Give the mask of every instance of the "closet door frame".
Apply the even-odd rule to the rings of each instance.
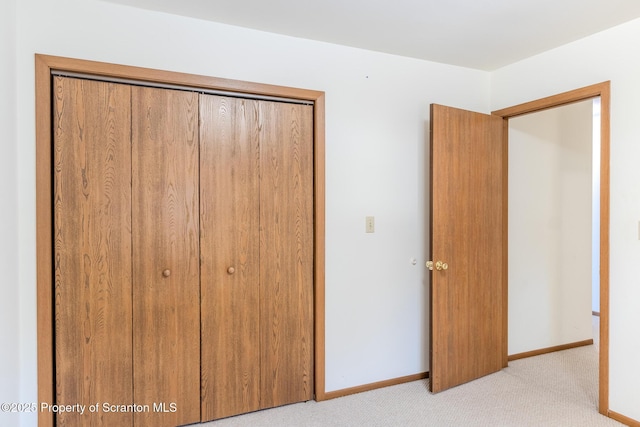
[[[314,383],[315,401],[326,400],[325,383],[325,131],[325,92],[174,72],[46,55],[35,54],[36,125],[36,245],[37,267],[37,360],[38,402],[56,403],[54,330],[55,326],[53,298],[53,209],[52,190],[53,186],[52,155],[52,73],[73,73],[94,76],[98,79],[111,80],[133,80],[160,85],[177,85],[196,89],[215,90],[236,93],[240,95],[274,97],[313,102],[313,154],[314,169],[313,173],[314,255]],[[38,412],[38,425],[42,427],[54,427],[54,415],[47,412]]]

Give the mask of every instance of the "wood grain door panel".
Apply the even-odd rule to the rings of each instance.
[[[202,409],[204,421],[311,399],[313,395],[313,199],[313,168],[312,107],[267,101],[254,101],[207,95],[201,97],[201,186],[202,316]]]
[[[262,408],[309,400],[313,397],[313,193],[313,139],[312,130],[313,106],[261,101],[260,106],[260,169],[261,173],[260,190],[260,310],[262,359],[261,386]]]
[[[130,88],[124,85],[55,76],[53,85],[54,171],[55,353],[56,403],[90,405],[97,402],[130,403],[133,399],[132,371],[131,228]],[[59,413],[56,418],[58,426],[116,425],[130,427],[133,423],[132,413],[86,412],[81,415],[77,413]]]
[[[434,393],[500,370],[504,366],[506,306],[504,287],[503,219],[503,118],[437,105],[431,105],[431,209],[432,231],[431,253],[433,260],[446,262],[450,266],[447,270],[431,272],[431,323],[430,386]]]
[[[260,308],[259,303],[260,289],[259,218],[260,207],[259,186],[259,154],[258,101],[209,95],[201,95],[200,189],[201,198],[202,346],[202,420],[210,420],[257,410],[260,406]]]
[[[132,159],[133,173],[132,216],[133,238],[133,305],[134,395],[135,403],[145,405],[164,404],[163,410],[154,410],[136,414],[136,425],[155,426],[176,426],[200,421],[200,310],[199,235],[199,173],[198,98],[197,93],[154,88],[132,87]],[[175,403],[175,413],[170,405]]]
[[[147,410],[57,416],[58,425],[178,426],[313,399],[314,222],[313,217],[313,106],[236,98],[182,91],[55,77],[54,110],[54,189],[56,357],[57,403],[139,405]]]

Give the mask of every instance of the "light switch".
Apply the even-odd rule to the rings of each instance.
[[[366,218],[366,222],[365,229],[366,233],[374,233],[375,231],[375,221],[374,216],[367,216]]]

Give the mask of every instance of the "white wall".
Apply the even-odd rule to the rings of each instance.
[[[16,91],[15,87],[16,77],[16,8],[17,0],[0,1],[0,66],[0,93],[2,97],[0,104],[0,127],[3,133],[0,139],[0,148],[2,152],[0,159],[0,197],[2,204],[0,211],[0,270],[2,274],[0,282],[0,340],[2,347],[0,354],[0,402],[20,402],[19,335],[20,337],[19,306],[18,259],[17,254],[18,188],[16,162],[17,143],[16,138]],[[19,419],[17,413],[0,413],[0,425],[18,425]]]
[[[327,181],[326,385],[327,392],[427,370],[427,285],[423,265],[427,250],[426,147],[429,103],[434,102],[485,112],[605,80],[612,79],[611,362],[610,409],[640,421],[639,367],[635,357],[640,351],[640,339],[629,326],[640,324],[640,245],[637,226],[640,215],[640,168],[635,164],[640,157],[640,104],[640,58],[635,54],[640,35],[639,20],[490,73],[269,34],[89,0],[5,0],[2,7],[18,7],[17,28],[3,8],[0,21],[3,31],[0,72],[3,152],[0,168],[3,203],[17,206],[17,211],[3,208],[0,254],[7,255],[0,307],[10,326],[0,326],[3,342],[0,396],[15,399],[36,401],[35,170],[33,56],[36,52],[326,91]],[[364,216],[376,215],[376,234],[364,234]],[[35,425],[35,416],[24,415],[22,426]],[[2,414],[0,424],[16,425],[11,421]],[[420,262],[414,267],[409,261],[412,256]]]
[[[637,361],[640,353],[640,335],[636,332],[640,321],[640,244],[638,238],[638,222],[640,218],[640,170],[637,163],[640,158],[640,79],[640,58],[637,54],[637,47],[640,42],[640,19],[628,23],[503,68],[492,73],[492,109],[498,109],[611,79],[612,96],[611,103],[611,146],[610,297],[610,410],[640,421],[640,394],[637,389],[640,382],[640,365]]]
[[[592,250],[592,312],[600,313],[600,193],[601,179],[600,181],[601,149],[601,101],[599,97],[593,100],[593,135],[592,133],[594,150],[592,157]]]
[[[9,188],[17,188],[20,195],[17,214],[7,218],[6,229],[18,229],[19,245],[14,240],[0,240],[1,253],[19,254],[19,282],[11,283],[9,291],[20,296],[20,366],[16,347],[4,346],[8,363],[2,368],[15,373],[20,368],[21,400],[36,401],[35,216],[34,53],[42,53],[326,91],[326,222],[326,391],[331,391],[426,371],[428,367],[428,286],[424,265],[428,243],[426,177],[429,102],[436,102],[485,112],[489,110],[489,73],[258,32],[91,0],[21,0],[18,4],[17,59],[3,55],[2,64],[16,65],[14,74],[9,73],[7,87],[17,87],[17,110],[11,98],[0,98],[0,109],[17,114],[17,138],[7,138],[9,149],[18,153],[17,174],[2,169]],[[364,221],[367,214],[376,216],[376,234],[364,234]],[[0,382],[0,395],[13,393],[13,385]],[[35,416],[24,416],[23,425],[35,425]],[[14,323],[17,316],[14,298],[9,314]],[[15,332],[6,341],[16,344]],[[413,256],[419,261],[415,266],[409,262]]]
[[[591,303],[592,269],[592,121],[593,113],[592,100],[573,104],[509,119],[509,320],[508,353],[511,355],[592,339]]]

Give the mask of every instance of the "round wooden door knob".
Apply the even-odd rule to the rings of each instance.
[[[162,274],[165,278],[170,276],[171,272],[169,269],[165,269],[162,273]]]
[[[233,267],[229,267],[227,270],[228,274],[230,274],[230,275],[235,273],[235,268]]]

